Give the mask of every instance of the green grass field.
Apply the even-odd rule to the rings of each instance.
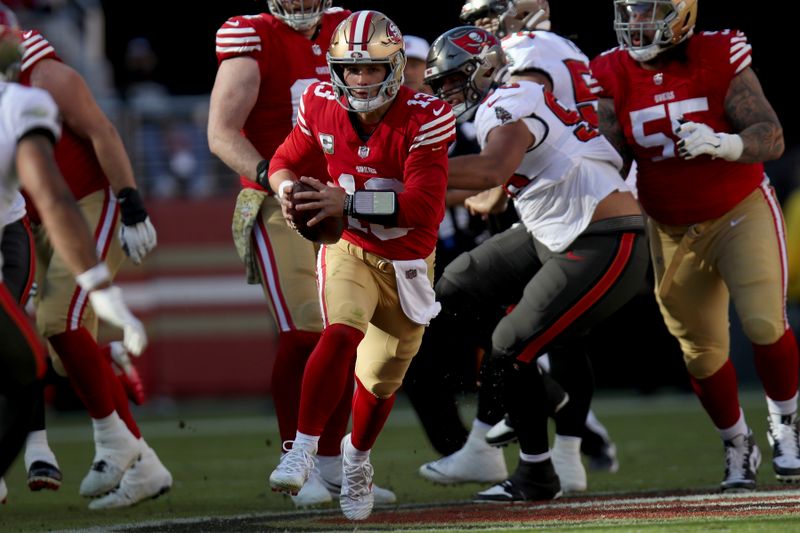
[[[26,488],[21,458],[8,473],[9,501],[0,511],[0,532],[39,531],[97,528],[148,521],[205,516],[219,516],[294,510],[291,500],[268,490],[267,477],[278,458],[280,449],[274,417],[266,402],[217,401],[180,404],[158,414],[151,408],[137,413],[143,434],[176,479],[172,492],[160,498],[126,510],[89,512],[86,501],[78,495],[78,485],[88,469],[93,453],[89,420],[82,415],[53,415],[48,420],[51,445],[58,456],[65,479],[60,491],[32,493]],[[595,410],[618,445],[621,468],[616,474],[590,472],[590,493],[631,492],[659,489],[715,489],[723,473],[722,445],[694,396],[687,395],[648,396],[601,396],[595,403]],[[447,488],[430,485],[415,474],[420,464],[436,458],[407,403],[400,400],[373,452],[377,484],[395,489],[400,503],[425,503],[468,499],[478,486]],[[758,479],[764,485],[774,485],[766,436],[766,409],[761,395],[743,394],[743,407],[766,458]],[[679,529],[762,531],[800,530],[800,523],[770,518],[735,522],[683,523]],[[675,524],[637,526],[636,530],[674,530]],[[505,448],[511,470],[516,463],[516,446]],[[466,420],[472,417],[471,406],[465,405]]]

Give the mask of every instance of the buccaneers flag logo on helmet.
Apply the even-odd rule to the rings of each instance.
[[[464,34],[456,38],[450,38],[451,42],[460,48],[471,54],[478,54],[483,48],[495,44],[499,44],[496,38],[492,35],[485,32],[473,31]]]

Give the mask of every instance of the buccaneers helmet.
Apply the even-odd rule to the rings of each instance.
[[[331,7],[333,0],[315,0],[311,2],[308,0],[267,0],[271,14],[289,26],[298,31],[303,31],[308,30],[316,26],[321,19],[325,10]]]
[[[627,49],[630,55],[637,61],[650,61],[660,53],[684,41],[692,35],[697,16],[697,0],[615,0],[615,17],[614,26],[619,44]]]
[[[439,98],[450,102],[459,123],[469,120],[474,116],[478,106],[487,93],[502,82],[506,71],[506,59],[498,38],[489,31],[473,26],[465,26],[450,30],[436,39],[431,47],[428,55],[425,81]],[[460,93],[463,97],[462,102],[454,102],[452,98]],[[448,80],[452,83],[445,87]]]
[[[394,98],[403,82],[403,73],[406,62],[403,37],[396,25],[385,15],[376,11],[366,10],[353,13],[339,24],[333,34],[327,56],[327,60],[331,75],[331,81],[339,104],[349,111],[360,112],[368,112],[380,107]],[[365,98],[357,97],[345,82],[344,72],[346,67],[352,65],[386,65],[387,72],[383,81],[374,85],[359,87],[360,90],[369,92],[369,96]]]
[[[488,31],[495,33],[500,38],[524,30],[550,30],[549,11],[549,0],[466,0],[461,12],[460,19],[465,23],[477,25]]]

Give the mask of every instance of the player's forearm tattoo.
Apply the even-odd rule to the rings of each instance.
[[[632,161],[632,157],[626,143],[623,129],[618,120],[615,110],[613,100],[609,98],[601,98],[598,103],[599,129],[604,136],[623,158],[623,163],[622,175],[626,176]]]
[[[741,136],[744,143],[744,149],[739,161],[745,163],[762,162],[778,158],[783,153],[784,147],[783,131],[777,116],[765,96],[757,77],[753,71],[748,68],[734,78],[731,82],[725,100],[725,112],[735,131]]]

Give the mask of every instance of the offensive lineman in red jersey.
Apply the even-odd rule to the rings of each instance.
[[[262,285],[279,333],[271,386],[282,441],[292,440],[296,431],[302,376],[307,361],[319,338],[323,327],[315,274],[316,247],[287,226],[277,199],[273,197],[266,180],[269,159],[294,126],[302,93],[312,83],[331,80],[325,57],[334,28],[351,13],[331,6],[331,0],[280,1],[272,0],[268,2],[271,14],[232,17],[217,31],[216,46],[219,67],[211,98],[208,132],[210,150],[240,175],[243,191],[239,194],[233,222],[234,240],[248,268],[248,282]],[[293,501],[299,507],[331,502],[340,492],[341,461],[339,445],[349,420],[351,400],[343,398],[320,441],[317,471]],[[320,155],[310,158],[301,175],[326,176],[324,157]],[[376,487],[376,500],[380,503],[393,503],[397,499],[391,491]]]
[[[339,397],[349,396],[346,386],[357,348],[356,375],[357,388],[353,400],[353,433],[342,438],[343,472],[340,505],[347,519],[366,520],[373,507],[372,474],[369,453],[391,410],[395,392],[420,344],[424,327],[439,310],[431,287],[437,230],[443,215],[447,176],[447,144],[455,137],[455,120],[450,106],[435,97],[401,86],[405,57],[402,37],[394,22],[376,11],[360,11],[349,16],[335,31],[327,57],[333,83],[316,83],[307,89],[301,101],[297,125],[273,157],[270,167],[270,185],[281,194],[286,216],[291,202],[289,188],[299,177],[300,162],[313,155],[324,154],[333,183],[326,184],[327,179],[300,178],[318,191],[299,193],[297,199],[313,200],[297,208],[322,210],[309,222],[310,226],[327,216],[349,216],[347,229],[339,243],[322,247],[317,264],[325,330],[307,365],[303,381],[297,434],[290,449],[270,476],[272,489],[294,493],[302,487],[313,469],[319,436]]]
[[[103,497],[89,503],[90,509],[126,507],[168,491],[172,484],[172,476],[142,437],[130,411],[126,393],[113,371],[110,361],[96,341],[97,317],[92,307],[87,305],[86,290],[77,284],[59,254],[55,253],[49,236],[38,222],[38,213],[30,208],[36,242],[37,268],[37,327],[58,356],[73,386],[92,417],[94,431],[95,455],[91,469],[80,485],[80,494],[87,497]],[[137,265],[156,246],[156,235],[136,187],[131,164],[117,130],[97,105],[83,78],[73,69],[62,62],[49,42],[35,30],[20,32],[25,49],[20,70],[20,83],[46,90],[57,103],[63,119],[63,135],[55,147],[55,159],[94,235],[98,255],[106,262],[112,277],[124,261],[123,250]],[[115,236],[118,217],[122,221],[117,240]]]
[[[650,218],[651,251],[656,275],[656,296],[668,329],[679,339],[696,394],[723,438],[727,466],[721,490],[754,490],[761,455],[739,405],[735,370],[729,358],[728,307],[731,296],[745,333],[753,345],[756,369],[766,392],[769,415],[768,440],[773,449],[773,467],[780,481],[800,481],[797,414],[798,348],[786,316],[786,250],[781,211],[761,162],[778,158],[784,150],[782,128],[751,67],[751,47],[743,33],[729,30],[694,34],[697,0],[615,0],[615,26],[620,46],[594,59],[590,67],[604,89],[600,103],[601,129],[620,152],[637,162],[639,199]]]

